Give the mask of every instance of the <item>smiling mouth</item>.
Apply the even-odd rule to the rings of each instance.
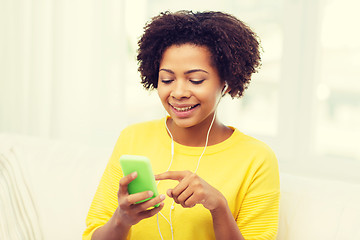
[[[181,112],[185,112],[190,110],[200,105],[201,104],[197,104],[192,106],[179,108],[180,107],[176,107],[170,104],[172,108],[173,107],[176,111]]]

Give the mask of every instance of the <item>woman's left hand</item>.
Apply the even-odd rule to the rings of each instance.
[[[169,171],[154,176],[156,180],[178,180],[179,184],[173,189],[169,189],[167,192],[168,196],[174,199],[175,202],[181,205],[186,208],[191,208],[198,204],[202,204],[206,208],[211,211],[217,209],[225,201],[225,197],[217,189],[213,187],[201,178],[196,174],[189,171]]]

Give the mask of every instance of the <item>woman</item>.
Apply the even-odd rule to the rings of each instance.
[[[216,110],[220,100],[226,93],[234,97],[241,97],[253,74],[260,64],[259,44],[256,35],[243,23],[231,15],[219,12],[197,12],[182,11],[173,13],[169,12],[162,13],[146,25],[144,34],[139,41],[138,60],[143,85],[148,89],[156,89],[163,106],[170,116],[163,119],[132,125],[123,130],[116,144],[88,213],[87,226],[82,239],[261,239],[275,239],[278,225],[279,181],[277,160],[271,149],[263,143],[242,133],[234,128],[223,124],[216,118]],[[158,181],[158,191],[162,194],[148,201],[136,204],[140,200],[146,199],[153,194],[146,192],[128,195],[127,185],[137,177],[137,172],[123,177],[118,160],[122,154],[143,155],[151,159],[152,167]],[[150,208],[156,204],[161,204],[156,208]]]

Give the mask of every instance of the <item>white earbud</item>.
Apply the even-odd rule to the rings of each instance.
[[[223,87],[222,93],[221,91],[222,96],[225,96],[226,92],[228,89],[228,85],[225,81],[224,89]]]

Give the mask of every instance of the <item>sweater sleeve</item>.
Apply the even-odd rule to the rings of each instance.
[[[118,205],[117,193],[119,186],[119,181],[123,175],[118,161],[120,156],[122,140],[122,136],[120,135],[112,154],[106,167],[101,179],[94,197],[91,204],[86,220],[86,228],[83,234],[83,240],[90,240],[94,231],[105,224],[112,216],[116,209]]]
[[[277,159],[276,158],[272,151],[257,162],[251,170],[251,180],[240,210],[236,219],[239,229],[246,240],[250,240],[254,239],[259,240],[275,240],[277,234],[279,209],[280,187],[279,175]]]

